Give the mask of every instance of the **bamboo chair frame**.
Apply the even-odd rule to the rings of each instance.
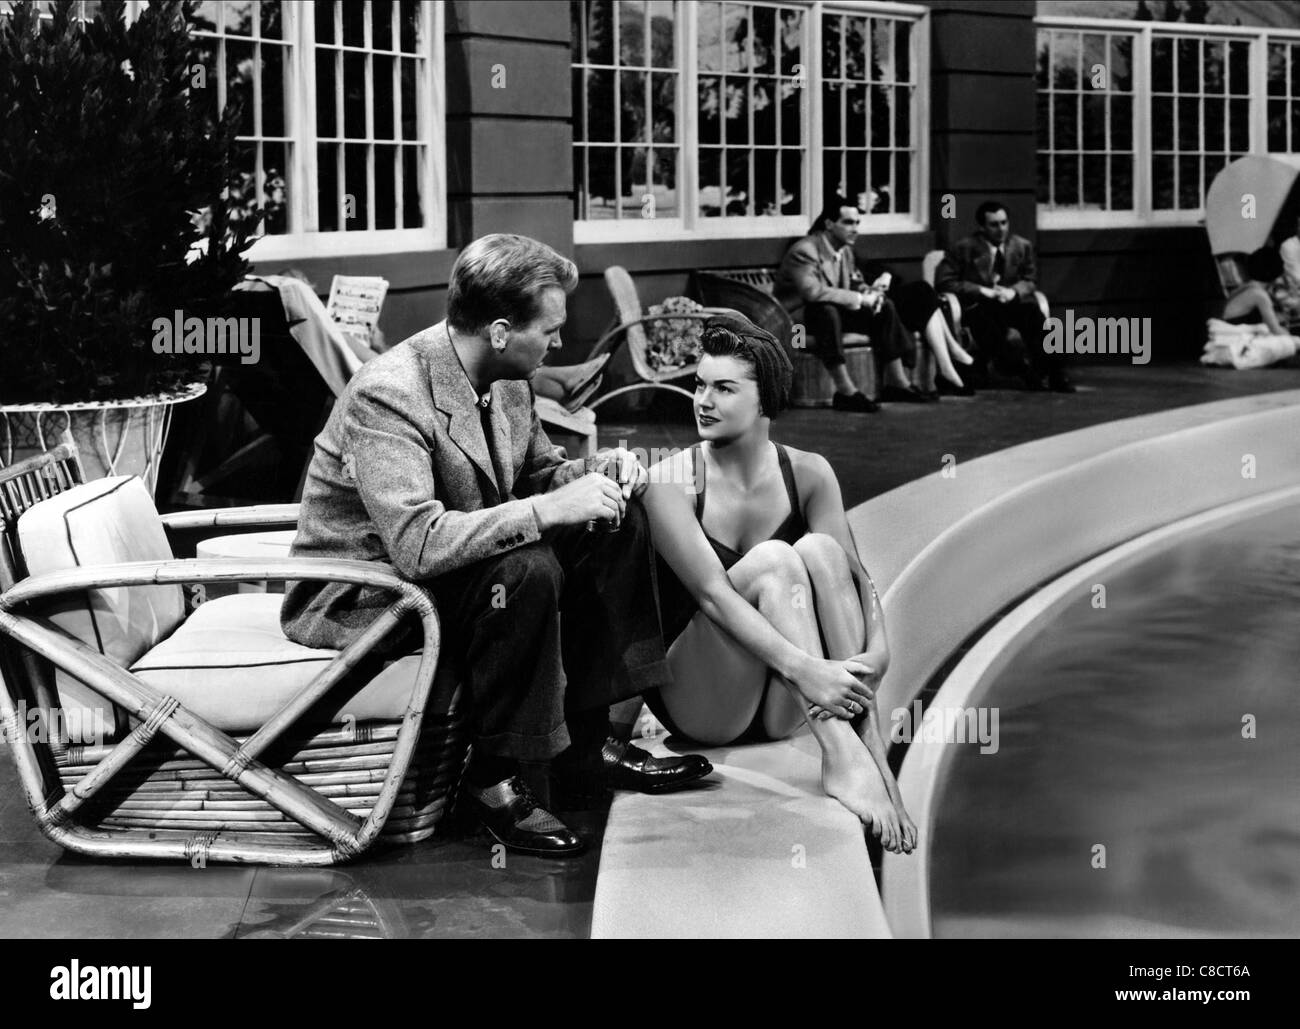
[[[427,592],[372,563],[318,558],[163,560],[77,568],[15,581],[0,597],[0,712],[29,807],[46,837],[70,850],[96,857],[173,859],[295,865],[330,865],[356,858],[379,840],[413,842],[431,835],[462,773],[469,745],[453,693],[448,715],[426,729],[425,711],[437,674],[440,634],[437,610]],[[54,598],[112,587],[213,584],[276,580],[340,582],[390,591],[396,598],[381,616],[251,735],[236,737],[222,731],[40,615],[40,605]],[[302,721],[306,714],[366,658],[383,639],[411,616],[419,619],[423,641],[412,693],[400,722],[366,722],[322,731]],[[134,725],[121,739],[104,745],[71,746],[61,733],[34,741],[19,716],[20,705],[32,704],[49,718],[59,706],[50,665],[76,678],[132,718]],[[296,504],[259,509],[193,512],[167,518],[171,528],[284,524],[296,516]],[[0,483],[43,474],[56,451],[0,472]],[[0,525],[19,561],[10,511]]]

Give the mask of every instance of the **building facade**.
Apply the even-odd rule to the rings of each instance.
[[[535,235],[574,259],[581,272],[561,362],[578,361],[614,315],[601,273],[613,263],[632,271],[645,302],[685,292],[691,269],[772,265],[812,221],[824,190],[839,187],[865,205],[858,257],[886,261],[907,277],[919,276],[923,255],[971,231],[974,208],[985,197],[1004,201],[1016,231],[1037,243],[1041,285],[1055,307],[1106,317],[1152,316],[1156,360],[1199,354],[1205,316],[1219,289],[1201,222],[1203,193],[1219,167],[1240,154],[1300,152],[1300,13],[1285,3],[934,1],[912,3],[773,0],[733,3],[656,0],[430,0],[202,5],[219,78],[255,97],[246,137],[263,186],[288,199],[253,256],[259,272],[298,267],[321,285],[334,273],[382,275],[392,282],[382,326],[393,341],[441,317],[449,271],[460,246],[483,233],[506,231]]]

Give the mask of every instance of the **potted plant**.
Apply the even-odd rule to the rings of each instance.
[[[140,474],[153,486],[173,404],[199,396],[212,365],[209,353],[157,353],[154,324],[179,312],[201,319],[219,316],[231,290],[250,269],[243,255],[254,240],[262,217],[251,176],[240,171],[236,135],[243,95],[237,88],[220,118],[215,113],[215,69],[205,67],[188,29],[196,4],[177,0],[150,4],[128,25],[123,0],[105,0],[93,21],[78,22],[73,0],[60,0],[45,20],[34,2],[15,3],[10,18],[0,18],[0,465],[52,445],[68,430],[79,443],[88,475]]]

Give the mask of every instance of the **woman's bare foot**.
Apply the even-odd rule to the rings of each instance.
[[[902,851],[904,836],[895,808],[878,769],[856,736],[850,732],[847,741],[823,741],[822,768],[822,784],[826,793],[841,803],[864,823],[885,849],[896,853]]]
[[[906,811],[897,781],[889,767],[879,723],[878,709],[874,697],[867,707],[867,716],[860,728],[862,742],[878,769],[900,826],[900,842],[903,853],[911,853],[917,844],[918,830]]]

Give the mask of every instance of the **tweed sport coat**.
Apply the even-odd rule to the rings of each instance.
[[[381,562],[411,581],[425,580],[542,538],[529,498],[582,475],[583,460],[566,461],[566,451],[551,444],[534,410],[531,382],[503,380],[492,383],[490,410],[491,446],[485,440],[477,398],[442,323],[438,323],[365,364],[349,382],[317,440],[305,484],[292,555]],[[344,584],[291,582],[281,609],[281,625],[290,640],[312,647],[343,648],[393,601],[387,592]],[[509,475],[509,484],[499,486],[493,459]]]
[[[934,287],[936,291],[952,293],[958,296],[963,305],[969,306],[980,300],[979,286],[993,287],[993,250],[982,236],[972,235],[959,240],[950,247],[936,271]],[[1031,298],[1036,289],[1036,262],[1032,244],[1026,238],[1011,234],[1003,244],[1005,271],[999,283],[1012,289],[1023,298]]]
[[[862,299],[858,289],[866,284],[857,268],[852,246],[845,248],[842,262],[838,259],[824,232],[816,232],[793,243],[787,251],[775,277],[773,291],[776,298],[794,318],[798,318],[807,303],[831,303],[854,309],[861,307]]]

